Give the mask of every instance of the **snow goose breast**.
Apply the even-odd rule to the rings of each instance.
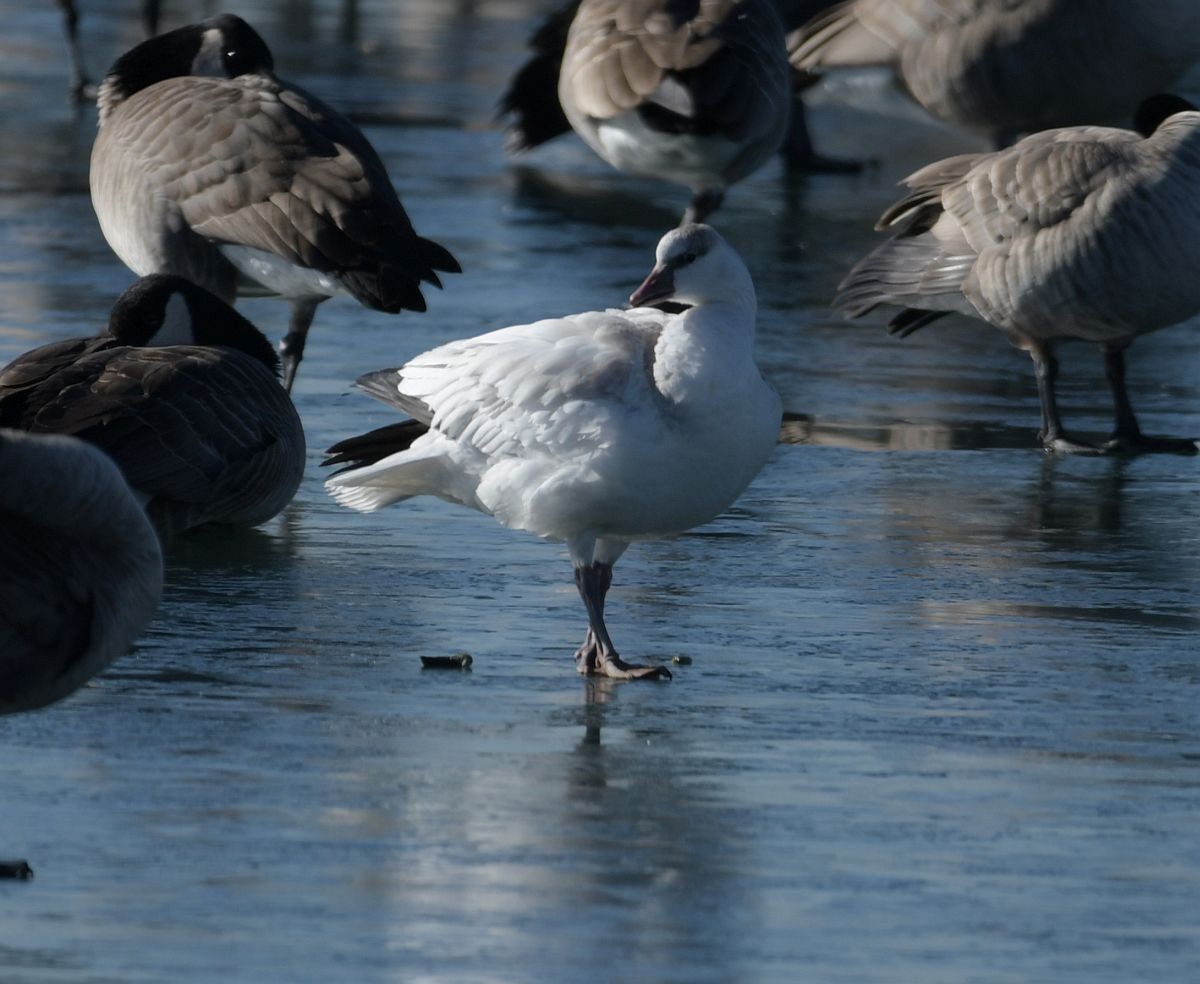
[[[206,523],[252,526],[282,511],[298,488],[304,466],[305,444],[301,422],[278,378],[278,358],[271,344],[253,325],[215,296],[178,276],[156,275],[136,281],[116,302],[105,334],[49,344],[22,355],[0,372],[0,425],[35,432],[75,435],[100,447],[115,460],[161,533],[177,532]]]
[[[154,613],[161,593],[163,570],[158,538],[116,465],[102,452],[80,440],[62,436],[32,435],[0,428],[0,714],[36,709],[67,696],[126,652]]]
[[[286,386],[290,390],[317,304],[329,296],[347,292],[369,308],[391,313],[426,310],[419,284],[441,285],[436,271],[459,272],[459,265],[443,247],[416,234],[379,157],[364,136],[350,121],[311,95],[273,75],[273,58],[263,39],[240,17],[223,15],[146,40],[117,60],[99,89],[99,128],[91,159],[91,197],[105,237],[118,256],[137,274],[178,273],[232,303],[238,294],[280,295],[292,303],[292,322],[281,346]]]
[[[390,450],[385,429],[334,446],[329,463],[351,463],[327,481],[327,488],[342,503],[365,512],[421,493],[433,495],[489,513],[504,525],[567,544],[590,622],[586,640],[575,655],[579,672],[619,678],[669,677],[666,668],[630,665],[620,658],[604,625],[604,601],[615,562],[631,542],[675,534],[712,519],[732,503],[761,468],[776,443],[781,419],[781,401],[755,365],[753,348],[756,302],[752,280],[740,258],[711,227],[691,225],[670,232],[659,242],[653,271],[630,299],[635,306],[669,300],[692,306],[677,316],[641,305],[627,311],[589,312],[507,328],[441,346],[398,368],[371,373],[358,380],[363,390],[409,413],[416,423],[393,432]]]
[[[1041,441],[1049,451],[1145,450],[1195,451],[1194,442],[1142,436],[1129,402],[1124,379],[1124,351],[1137,336],[1179,322],[1200,310],[1200,158],[1200,111],[1174,112],[1147,135],[1113,128],[1077,127],[1043,131],[995,153],[954,157],[927,166],[905,179],[911,193],[885,213],[878,226],[894,230],[894,236],[858,263],[843,281],[834,304],[854,318],[880,305],[901,307],[889,329],[903,337],[949,312],[960,312],[994,325],[1034,359],[1042,411]],[[1116,409],[1116,431],[1101,449],[1066,437],[1055,402],[1056,341],[1077,338],[1101,345]],[[1147,105],[1176,109],[1182,100],[1158,97]],[[1139,113],[1148,130],[1156,124]]]
[[[891,66],[910,95],[931,114],[949,124],[988,135],[1001,147],[1020,134],[1069,125],[1127,123],[1141,98],[1168,86],[1200,57],[1200,5],[1190,0],[1021,0],[847,0],[817,17],[789,38],[792,65],[815,74],[840,67]]]
[[[573,0],[553,15],[532,39],[536,56],[519,72],[501,102],[501,110],[514,116],[510,144],[517,149],[528,149],[571,128],[607,163],[624,172],[672,181],[689,187],[694,195],[683,222],[698,222],[720,205],[726,186],[756,171],[780,148],[788,124],[791,87],[782,22],[769,0]]]

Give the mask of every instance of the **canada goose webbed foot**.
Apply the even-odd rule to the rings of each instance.
[[[1153,437],[1140,434],[1125,434],[1117,433],[1103,445],[1103,452],[1113,454],[1168,453],[1173,454],[1194,455],[1200,452],[1195,440],[1187,439]]]
[[[723,189],[708,189],[695,194],[691,202],[685,211],[680,223],[680,227],[692,224],[703,223],[709,215],[717,209],[723,201],[724,193]]]
[[[1107,447],[1095,445],[1073,439],[1060,432],[1048,434],[1042,431],[1039,436],[1043,449],[1050,453],[1100,456],[1107,452]]]

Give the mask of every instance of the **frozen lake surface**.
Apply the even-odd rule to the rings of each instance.
[[[428,314],[386,317],[339,298],[320,308],[296,390],[311,461],[296,503],[260,531],[185,537],[171,547],[163,606],[137,650],[73,698],[47,711],[0,720],[0,855],[30,859],[34,881],[0,884],[0,980],[8,984],[456,981],[867,982],[1182,982],[1200,979],[1200,458],[1049,459],[1036,448],[1037,400],[1031,361],[983,326],[946,321],[899,342],[875,323],[842,323],[826,306],[841,275],[877,238],[870,228],[908,170],[973,145],[918,121],[819,106],[813,125],[831,152],[887,155],[863,176],[787,179],[776,164],[732,191],[714,222],[746,259],[760,291],[759,357],[795,420],[766,470],[728,515],[682,538],[633,547],[617,567],[608,625],[628,658],[692,657],[668,685],[586,683],[570,661],[586,625],[564,551],[440,502],[417,500],[365,518],[335,505],[321,489],[320,451],[334,441],[395,418],[348,384],[442,341],[542,316],[621,304],[651,266],[653,246],[686,202],[683,190],[613,174],[572,137],[512,164],[490,116],[506,75],[520,62],[538,4],[511,2],[253,3],[238,8],[273,45],[279,71],[363,120],[421,233],[448,245],[467,271],[430,299]],[[103,243],[86,190],[95,109],[70,110],[56,7],[0,0],[0,363],[39,343],[97,331],[130,275]],[[1130,352],[1130,390],[1147,432],[1200,437],[1200,337],[1194,324],[1141,339]],[[1060,394],[1068,427],[1098,437],[1111,426],[1100,357],[1091,347],[1065,347]],[[94,75],[139,37],[135,5],[84,1],[87,52]],[[274,339],[282,333],[287,307],[267,300],[241,306]],[[422,671],[420,655],[473,654],[471,672]],[[166,27],[215,12],[169,2]]]

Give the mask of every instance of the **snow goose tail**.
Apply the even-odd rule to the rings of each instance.
[[[535,57],[517,75],[500,105],[515,118],[509,143],[516,148],[533,146],[571,127],[603,159],[622,172],[672,181],[689,187],[694,194],[683,223],[699,221],[720,205],[726,187],[760,168],[782,144],[788,123],[791,87],[782,23],[770,0],[717,0],[681,4],[675,0],[583,0],[569,3],[552,15],[534,37]],[[557,107],[544,87],[556,75]]]
[[[912,98],[935,117],[951,125],[990,136],[997,146],[1004,146],[1020,134],[1069,125],[1128,122],[1140,98],[1171,85],[1200,55],[1200,7],[1191,0],[1147,0],[1137,4],[1114,0],[847,0],[816,17],[788,39],[791,63],[800,70],[819,73],[844,67],[889,66]]]
[[[99,88],[99,127],[91,158],[91,196],[105,238],[124,263],[138,274],[179,273],[230,303],[239,295],[277,295],[292,302],[292,322],[281,345],[285,383],[290,391],[317,304],[329,296],[348,293],[368,308],[391,313],[426,310],[421,284],[441,286],[438,272],[459,272],[459,265],[443,246],[417,235],[376,151],[349,120],[307,92],[276,77],[268,45],[246,22],[233,15],[223,15],[146,40],[119,58]]]
[[[1126,392],[1124,352],[1137,336],[1180,322],[1200,310],[1200,281],[1192,274],[1200,260],[1200,114],[1176,97],[1157,97],[1144,105],[1138,119],[1148,133],[1100,127],[1072,127],[1040,132],[996,153],[955,157],[927,166],[905,179],[911,193],[883,214],[881,223],[893,236],[859,262],[841,283],[835,305],[854,318],[881,306],[901,309],[890,325],[893,333],[905,336],[950,312],[960,312],[996,327],[1034,359],[1042,412],[1041,442],[1048,450],[1069,452],[1152,451],[1196,452],[1194,441],[1145,437],[1141,432]],[[1055,400],[1056,344],[1063,339],[1087,340],[1101,345],[1115,408],[1116,426],[1112,439],[1098,448],[1065,435]]]
[[[0,371],[0,425],[33,432],[71,434],[97,445],[113,457],[161,533],[179,532],[206,523],[247,526],[263,523],[290,503],[302,476],[305,453],[303,429],[292,402],[279,381],[279,359],[269,341],[253,325],[217,297],[176,275],[154,275],[135,282],[115,303],[107,331],[95,337],[66,340],[34,349]]]
[[[358,381],[361,388],[411,416],[407,427],[378,430],[335,446],[330,463],[350,465],[325,482],[332,495],[346,505],[367,512],[415,495],[432,495],[489,514],[506,526],[567,544],[590,623],[585,640],[575,655],[579,672],[626,679],[670,677],[666,668],[628,664],[619,657],[605,626],[604,603],[615,562],[631,542],[672,535],[711,520],[734,501],[759,471],[776,443],[781,419],[780,400],[753,362],[755,294],[749,273],[736,253],[708,226],[688,225],[670,232],[659,242],[654,269],[630,299],[635,306],[670,300],[691,306],[678,315],[648,307],[580,313],[506,328],[432,349],[399,368],[370,373]]]
[[[158,538],[116,465],[102,452],[78,439],[0,429],[0,714],[32,710],[64,698],[128,651],[155,611],[161,593],[163,570]]]

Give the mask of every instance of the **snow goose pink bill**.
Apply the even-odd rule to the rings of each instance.
[[[631,542],[677,534],[713,519],[733,502],[759,471],[776,444],[781,420],[781,400],[753,361],[756,294],[745,264],[711,227],[689,224],[666,234],[658,245],[655,267],[631,298],[633,309],[587,312],[510,327],[438,347],[401,367],[366,374],[357,384],[368,393],[408,413],[414,419],[335,444],[327,464],[349,464],[325,483],[342,504],[366,512],[420,494],[432,495],[479,510],[509,527],[566,543],[590,626],[575,656],[578,672],[621,679],[670,678],[667,668],[628,664],[617,653],[604,622],[604,604],[614,564]],[[670,300],[690,307],[677,315],[644,306]]]

